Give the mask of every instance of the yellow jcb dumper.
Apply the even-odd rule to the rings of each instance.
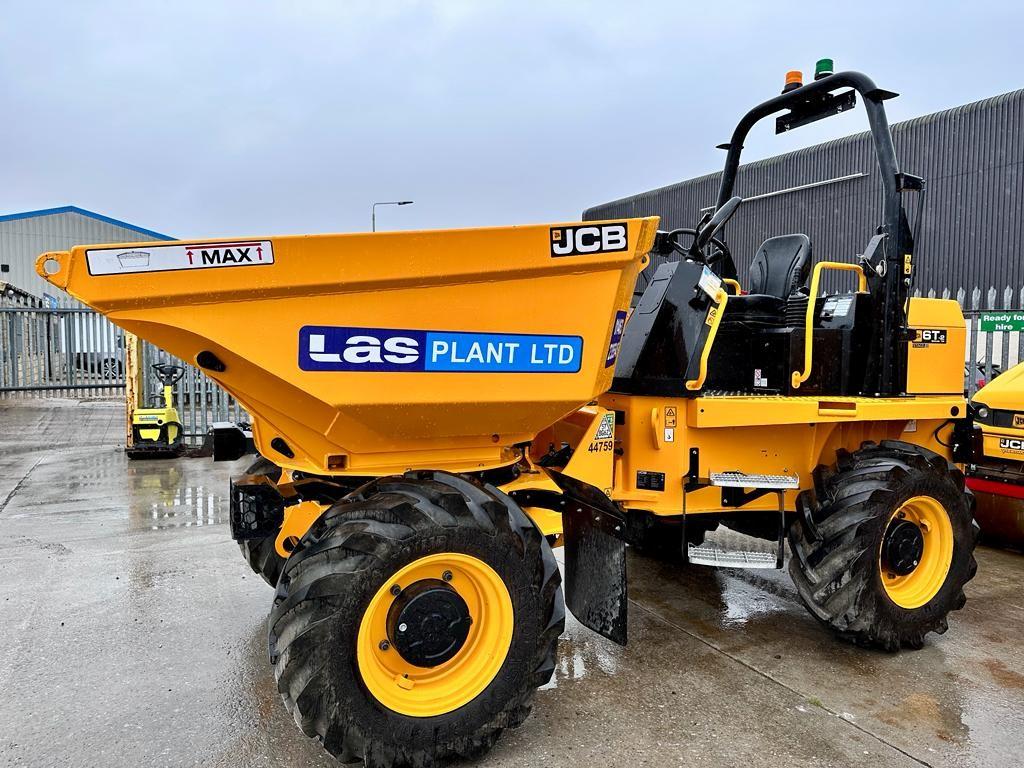
[[[892,649],[923,644],[926,633],[945,631],[947,613],[964,605],[963,585],[975,574],[972,502],[942,432],[966,417],[962,385],[965,323],[956,302],[910,298],[915,250],[901,198],[923,182],[898,168],[882,102],[893,96],[860,73],[830,74],[757,106],[742,119],[731,140],[716,211],[690,231],[657,232],[656,217],[508,228],[84,246],[39,257],[39,273],[129,331],[198,366],[240,401],[252,417],[254,442],[262,458],[231,488],[232,531],[253,567],[276,587],[269,623],[269,648],[281,695],[301,728],[339,758],[379,766],[424,766],[454,756],[479,755],[529,714],[535,691],[552,673],[564,616],[562,585],[548,538],[564,536],[567,605],[583,624],[618,642],[626,641],[626,546],[674,537],[679,560],[729,567],[781,567],[788,536],[791,575],[813,616],[848,639]],[[866,108],[878,161],[882,211],[878,228],[857,260],[813,262],[807,235],[769,232],[742,284],[720,230],[743,201],[732,194],[743,141],[753,123],[774,115],[781,131],[842,111],[860,96]],[[631,290],[652,249],[681,257],[658,270],[630,318]],[[850,272],[857,289],[821,297],[821,276],[828,270]],[[240,448],[225,431],[215,439],[220,458],[239,458]]]
[[[959,423],[953,442],[957,449],[954,459],[966,464],[967,485],[977,496],[977,515],[987,542],[1024,549],[1024,363],[1020,363],[987,384],[974,395],[970,406],[971,420]]]

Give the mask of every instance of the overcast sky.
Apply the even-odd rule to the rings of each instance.
[[[73,204],[180,237],[367,230],[373,200],[413,199],[415,205],[378,210],[378,229],[453,227],[576,219],[590,205],[716,170],[724,159],[714,145],[726,140],[743,111],[780,91],[786,69],[812,70],[816,58],[832,56],[838,67],[867,71],[879,85],[903,94],[888,105],[894,121],[1024,87],[1021,59],[1024,5],[1014,2],[721,2],[417,2],[412,0],[364,2],[16,2],[0,0],[3,183],[0,187],[0,214]],[[766,129],[748,141],[748,160],[863,129],[860,110],[777,138]]]

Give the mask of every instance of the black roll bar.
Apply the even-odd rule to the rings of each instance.
[[[812,82],[762,103],[749,111],[738,123],[728,144],[723,146],[728,152],[716,205],[716,209],[729,200],[732,196],[741,154],[747,134],[754,124],[765,118],[788,109],[797,110],[842,88],[851,87],[863,96],[882,180],[887,209],[893,200],[899,207],[899,196],[897,186],[898,164],[887,119],[882,102],[898,94],[878,88],[869,77],[859,72],[850,71],[836,73]]]
[[[791,119],[779,118],[778,132],[834,114],[852,105],[852,101],[840,105],[842,99],[834,93],[849,87],[861,95],[867,115],[879,170],[883,195],[883,220],[877,234],[883,235],[883,246],[865,255],[867,261],[864,265],[879,320],[875,325],[871,353],[876,360],[868,376],[869,386],[881,395],[895,395],[905,390],[907,321],[904,307],[911,287],[911,268],[914,245],[900,194],[905,189],[921,189],[921,179],[901,174],[883,103],[898,94],[877,87],[871,78],[857,71],[845,71],[826,76],[766,101],[747,112],[737,125],[729,143],[720,147],[728,151],[716,205],[716,211],[732,197],[744,141],[753,125],[767,117],[790,109]],[[723,265],[723,269],[735,271],[734,265]]]

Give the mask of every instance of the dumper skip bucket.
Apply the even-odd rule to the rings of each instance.
[[[636,276],[646,263],[657,225],[656,217],[621,221],[441,231],[303,236],[82,246],[38,257],[38,273],[123,328],[200,367],[243,405],[252,418],[255,443],[262,454],[283,466],[308,472],[373,475],[419,467],[467,471],[514,461],[515,447],[610,387],[618,343]]]

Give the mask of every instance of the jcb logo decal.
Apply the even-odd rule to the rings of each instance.
[[[1000,438],[999,445],[1001,449],[1013,451],[1024,451],[1024,440],[1016,438]]]
[[[551,257],[561,257],[609,252],[620,252],[628,249],[628,236],[627,223],[554,227],[550,229]]]

